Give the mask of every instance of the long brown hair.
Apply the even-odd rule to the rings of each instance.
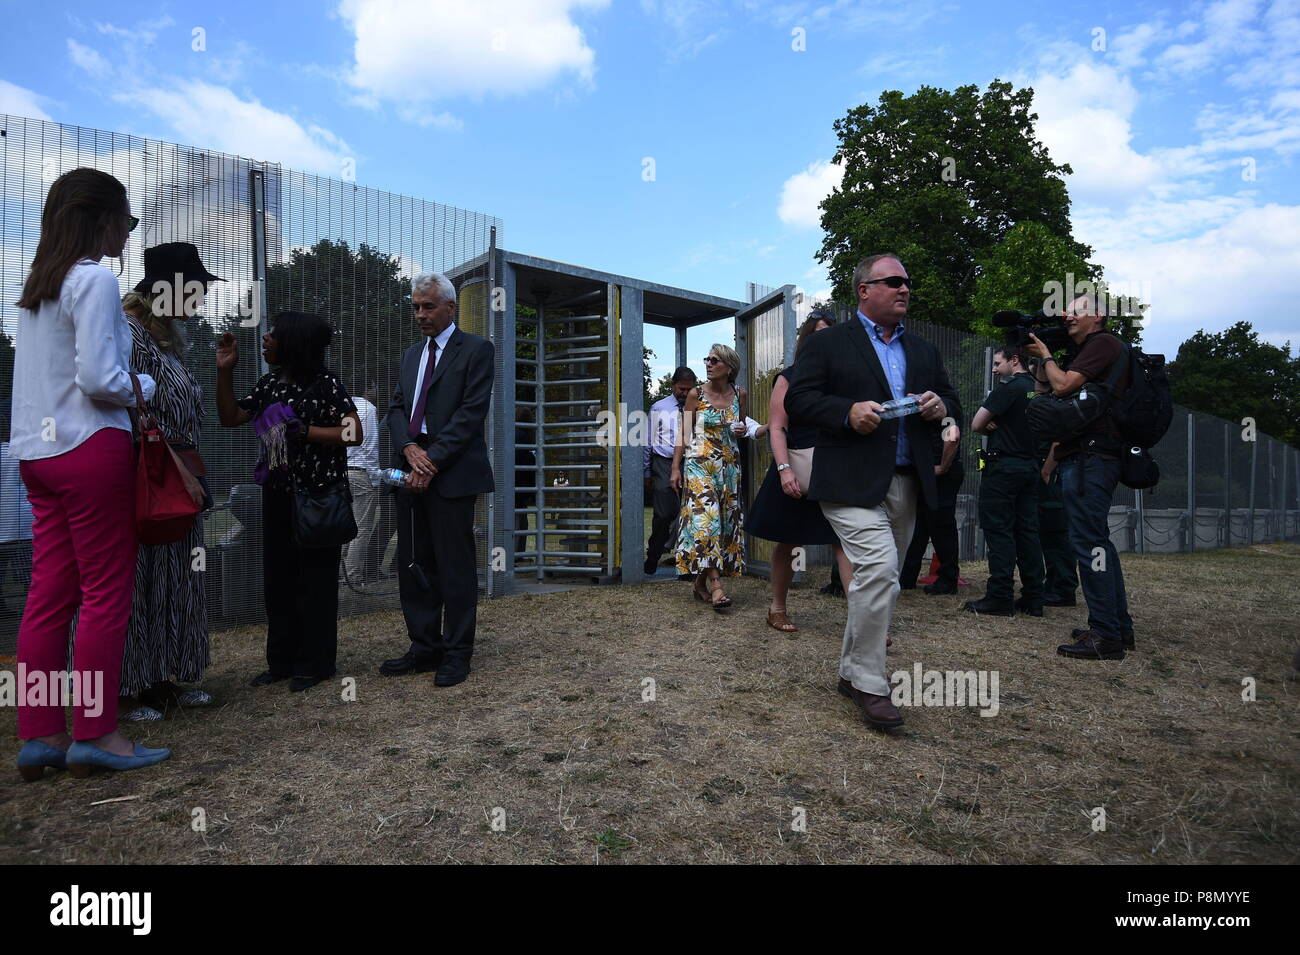
[[[830,326],[836,325],[836,315],[828,308],[815,308],[801,325],[797,333],[795,352],[795,361],[797,361],[799,353],[806,341],[816,331],[819,324],[826,324]]]
[[[42,213],[40,240],[17,307],[36,310],[44,300],[56,300],[69,269],[78,261],[88,257],[98,260],[102,255],[105,232],[113,223],[115,218],[128,214],[127,190],[114,176],[95,169],[79,168],[63,174],[50,187]]]

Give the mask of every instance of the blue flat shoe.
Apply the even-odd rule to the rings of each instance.
[[[46,767],[66,769],[66,752],[38,740],[28,740],[23,744],[17,759],[17,764],[21,778],[28,782],[39,780],[43,775]]]
[[[89,776],[93,769],[100,768],[122,771],[137,769],[158,763],[170,757],[171,753],[167,748],[149,749],[134,743],[134,755],[130,757],[113,754],[83,741],[75,741],[69,749],[66,756],[66,768],[73,777],[82,778]]]

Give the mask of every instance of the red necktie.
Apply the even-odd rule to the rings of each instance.
[[[433,375],[438,347],[435,340],[430,339],[424,371],[422,386],[408,426],[408,434],[414,440],[419,437],[424,420],[427,397]]]

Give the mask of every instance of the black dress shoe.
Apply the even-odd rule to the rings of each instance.
[[[1043,603],[1041,600],[1035,601],[1025,597],[1021,597],[1015,601],[1014,608],[1019,611],[1023,612],[1035,617],[1043,617]]]
[[[1085,631],[1075,643],[1059,646],[1057,651],[1060,655],[1079,659],[1124,660],[1125,650],[1121,642],[1104,637],[1092,631]]]
[[[265,671],[254,678],[248,684],[254,687],[266,686],[290,678],[286,675],[278,675],[274,674],[269,671]]]
[[[916,589],[916,584],[914,581],[909,583],[900,581],[899,585],[901,590],[909,590]]]
[[[654,576],[657,571],[657,561],[646,560],[643,565],[643,571],[646,576]]]
[[[1133,632],[1129,632],[1120,634],[1120,641],[1123,647],[1127,651],[1131,651],[1135,649],[1135,641]],[[1071,635],[1077,639],[1090,631],[1086,628],[1074,628]]]
[[[1012,602],[1008,600],[996,600],[986,597],[978,600],[965,601],[962,609],[981,615],[993,615],[1007,617],[1015,617],[1015,608]]]
[[[938,595],[953,594],[957,593],[957,588],[956,584],[946,582],[942,583],[937,581],[923,586],[924,592],[929,595]]]
[[[838,597],[845,597],[845,592],[842,586],[831,583],[819,588],[819,593],[823,595]]]
[[[470,671],[468,663],[453,661],[448,661],[438,668],[434,681],[436,687],[449,687],[460,684],[466,680]]]
[[[1043,596],[1043,605],[1057,607],[1071,607],[1076,606],[1077,601],[1073,594],[1065,595],[1059,595],[1046,592]]]
[[[418,657],[409,652],[401,657],[384,661],[379,667],[380,675],[391,676],[406,675],[416,673],[433,672],[439,668],[441,661],[439,657]]]
[[[311,677],[295,676],[290,678],[289,687],[289,692],[300,692],[319,684],[329,677]]]

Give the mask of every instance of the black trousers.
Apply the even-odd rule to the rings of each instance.
[[[672,489],[670,482],[672,460],[651,452],[653,507],[652,532],[647,546],[646,563],[657,565],[667,545],[676,542],[670,539],[680,512],[681,500],[678,492]]]
[[[959,539],[956,518],[956,498],[964,477],[964,466],[959,462],[955,462],[946,473],[936,478],[938,507],[934,511],[918,506],[914,533],[900,571],[900,583],[914,587],[918,578],[927,544],[933,540],[935,552],[940,562],[936,583],[956,586],[959,576]]]
[[[402,608],[412,645],[411,654],[424,659],[446,659],[468,667],[474,644],[478,595],[478,578],[473,526],[476,495],[445,499],[432,489],[420,494],[397,492],[399,589]],[[422,570],[427,589],[411,569],[412,555]]]
[[[336,673],[338,598],[338,574],[342,547],[300,548],[293,541],[291,528],[292,500],[289,491],[263,487],[263,562],[264,596],[267,619],[267,660],[269,672],[278,676],[331,677]]]

